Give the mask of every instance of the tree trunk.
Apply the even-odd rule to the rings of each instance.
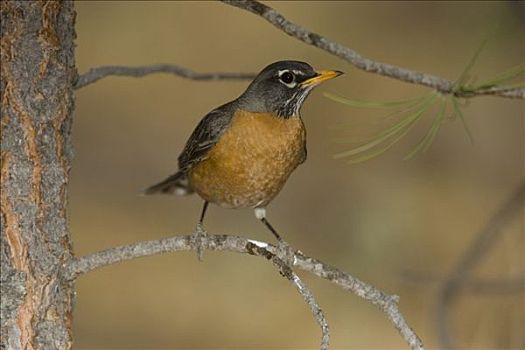
[[[65,266],[72,256],[71,239],[67,223],[67,185],[72,155],[70,135],[74,105],[73,83],[76,78],[74,55],[74,28],[75,14],[73,3],[69,1],[21,1],[1,1],[1,74],[0,89],[2,105],[1,116],[1,293],[1,331],[0,348],[5,349],[70,349],[72,344],[71,324],[74,284],[65,277]]]

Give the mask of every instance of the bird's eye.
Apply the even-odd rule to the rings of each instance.
[[[294,74],[291,73],[287,71],[280,75],[280,79],[283,83],[287,84],[287,85],[292,83],[293,81],[294,83],[295,78]]]

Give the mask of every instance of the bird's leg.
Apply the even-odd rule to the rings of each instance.
[[[266,218],[266,209],[263,207],[258,207],[254,209],[254,211],[256,218],[260,220],[269,229],[279,242],[284,242],[281,237],[269,222]]]
[[[209,202],[208,201],[204,201],[203,207],[201,213],[201,214],[198,225],[200,226],[204,226],[203,225],[204,218],[208,207]]]
[[[255,214],[256,218],[260,220],[272,233],[276,238],[278,240],[277,249],[276,255],[286,263],[290,267],[294,266],[295,260],[295,252],[288,243],[284,241],[273,226],[269,222],[266,218],[266,209],[259,207],[255,209]]]
[[[204,219],[208,206],[209,202],[208,201],[204,201],[204,202],[200,218],[192,237],[193,242],[196,248],[197,257],[199,261],[203,261],[203,240],[206,236],[207,234],[204,228],[203,223]]]

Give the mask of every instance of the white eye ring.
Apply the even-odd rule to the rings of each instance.
[[[279,81],[285,85],[290,88],[294,88],[297,84],[297,82],[295,80],[295,75],[288,70],[283,70],[278,72],[279,80]]]

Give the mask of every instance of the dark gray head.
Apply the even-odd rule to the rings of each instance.
[[[274,113],[283,118],[299,115],[299,111],[305,99],[313,88],[322,82],[336,77],[344,73],[337,71],[333,71],[329,70],[316,72],[309,64],[298,61],[279,61],[269,65],[262,70],[252,82],[238,100],[240,107],[248,111]]]

